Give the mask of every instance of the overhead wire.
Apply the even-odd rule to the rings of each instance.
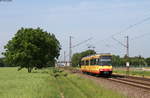
[[[115,38],[115,34],[116,35],[124,33],[130,29],[145,22],[149,20],[150,20],[150,17],[149,17],[142,19],[142,20],[130,25],[124,29],[116,33],[111,35],[105,39],[98,41],[100,42],[98,43],[103,42],[109,38],[111,38],[120,44],[124,46],[127,46],[125,45]],[[134,39],[139,38],[148,34],[150,33],[145,33],[147,34],[143,34],[134,38]],[[133,39],[132,38],[132,40],[133,40]]]
[[[123,33],[132,28],[145,22],[149,20],[150,20],[150,17],[148,17],[134,24],[130,25],[126,28],[122,30],[121,31],[116,33],[112,35],[110,36],[112,36]]]
[[[107,40],[109,39],[107,38],[111,38],[116,41],[120,44],[122,44],[124,47],[125,45],[120,42],[120,41],[115,38],[115,34],[116,35],[123,33],[124,33],[132,28],[145,22],[149,20],[150,20],[150,17],[146,17],[148,18],[143,19],[140,21],[139,21],[136,23],[130,25],[124,29],[118,32],[113,34],[106,38],[99,41],[100,42],[98,43],[103,42]],[[87,42],[87,41],[92,39],[92,37],[88,39],[77,44],[71,47],[74,48],[86,42]],[[131,39],[132,40],[140,38],[145,36],[149,34],[150,33],[147,33],[143,34],[139,36],[137,36]]]
[[[138,36],[134,36],[136,37],[129,39],[131,40],[135,40],[148,36],[146,35],[150,35],[150,33],[145,33],[143,34]]]
[[[113,34],[106,38],[101,40],[102,41],[98,41],[101,42],[107,40],[109,38],[115,39],[114,38],[114,36],[119,34],[123,33],[132,28],[145,22],[146,21],[150,20],[150,17],[149,17],[147,18],[146,18],[138,22],[131,25],[130,25],[124,29],[118,32]]]
[[[71,47],[74,48],[82,44],[87,42],[88,41],[94,39],[92,37],[88,38],[88,39],[81,42]]]

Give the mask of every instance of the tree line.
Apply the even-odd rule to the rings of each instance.
[[[117,55],[112,55],[112,66],[117,67],[125,67],[126,66],[126,62],[129,62],[131,67],[147,67],[145,66],[150,67],[150,56],[149,58],[145,58],[141,56],[129,57],[130,58],[125,57],[127,56],[121,57]],[[73,54],[71,62],[72,62],[72,66],[75,67],[82,65],[81,64],[81,59],[86,56],[95,54],[97,53],[93,50],[87,50],[80,53],[77,53]]]
[[[149,58],[145,58],[141,56],[138,56],[126,58],[126,56],[122,57],[114,55],[112,57],[112,65],[116,67],[125,67],[126,66],[126,62],[129,62],[131,67],[150,67],[150,56]]]

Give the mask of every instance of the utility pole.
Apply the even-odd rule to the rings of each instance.
[[[129,36],[125,36],[126,40],[126,44],[123,43],[116,39],[117,38],[112,37],[112,39],[118,42],[118,43],[126,48],[126,55],[128,59],[129,55]]]
[[[69,39],[69,64],[71,67],[71,63],[72,51],[72,36],[70,36]]]
[[[72,65],[71,61],[72,55],[72,49],[81,45],[87,42],[93,38],[90,38],[79,43],[75,45],[72,45],[72,38],[74,37],[70,36],[69,37],[69,65],[71,66]]]
[[[118,42],[118,43],[126,48],[126,60],[127,58],[126,67],[126,76],[129,76],[129,66],[130,66],[128,58],[129,58],[129,36],[125,36],[126,40],[126,44],[123,43],[116,39],[112,36],[112,39]]]
[[[129,55],[129,36],[126,36],[127,40],[127,46],[126,44],[127,52],[126,54],[128,59]]]
[[[64,50],[64,66],[66,66],[66,52]]]
[[[127,40],[126,45],[126,60],[127,58],[126,67],[127,67],[126,76],[129,76],[129,68],[130,64],[128,58],[129,60],[129,38],[130,37],[126,36]]]

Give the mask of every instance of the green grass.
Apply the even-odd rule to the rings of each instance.
[[[35,71],[31,73],[27,73],[27,70],[25,70],[17,71],[17,68],[0,68],[0,98],[124,98],[124,96],[114,91],[108,90],[102,87],[95,83],[91,80],[85,79],[73,74],[69,74],[69,73],[62,71],[64,70],[59,70],[52,68],[41,70]]]
[[[49,98],[47,97],[52,98],[50,97],[56,98],[60,98],[58,91],[57,93],[57,88],[55,88],[53,84],[50,82],[52,79],[48,73],[45,73],[43,72],[47,70],[41,71],[39,71],[35,73],[27,73],[27,70],[25,70],[17,71],[17,68],[0,68],[0,98]],[[54,94],[51,94],[52,93]]]
[[[150,77],[150,71],[145,71],[133,70],[129,70],[129,75],[142,76],[146,76]],[[126,70],[117,70],[117,69],[113,71],[114,73],[121,74],[126,74]]]

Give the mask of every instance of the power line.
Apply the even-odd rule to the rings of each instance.
[[[130,25],[124,29],[118,32],[111,35],[105,39],[98,41],[101,42],[102,42],[108,39],[109,38],[115,39],[114,38],[115,35],[123,33],[128,30],[132,28],[145,22],[149,20],[150,20],[150,17],[148,17],[138,22],[131,25]]]
[[[74,37],[70,36],[69,37],[69,54],[67,56],[65,53],[65,57],[68,56],[69,56],[69,60],[70,64],[71,67],[71,63],[72,53],[72,49],[78,46],[87,42],[89,42],[87,41],[94,39],[92,37],[77,44],[73,46],[72,45],[72,38]]]
[[[144,33],[144,34],[137,36],[136,36],[130,40],[135,40],[148,36],[146,35],[150,35],[150,33]]]
[[[99,41],[99,44],[101,42],[105,42],[105,40],[109,40],[107,39],[111,38],[116,41],[121,45],[125,47],[126,47],[126,55],[129,56],[129,38],[130,37],[126,36],[127,40],[127,42],[128,43],[124,44],[120,41],[115,38],[115,35],[123,33],[134,27],[143,23],[150,20],[150,17],[148,17],[146,18],[131,25],[130,25],[124,29],[119,32],[116,33],[111,35],[108,37]],[[134,38],[134,39],[138,39],[145,36],[149,34],[150,33],[147,33],[143,34]],[[132,38],[131,40],[133,40]],[[96,43],[97,43],[97,42],[96,41]]]
[[[126,28],[122,30],[121,31],[114,34],[112,36],[123,33],[124,32],[132,28],[145,22],[149,20],[150,20],[150,17],[146,18],[134,24],[130,25]]]
[[[134,24],[130,25],[126,28],[122,30],[121,31],[114,34],[113,34],[105,39],[99,41],[99,43],[102,42],[104,42],[106,39],[111,38],[116,41],[120,44],[124,46],[125,47],[126,47],[128,46],[124,44],[118,40],[114,37],[115,35],[123,33],[128,30],[132,28],[145,22],[149,20],[150,20],[150,17],[148,17]],[[73,46],[70,45],[72,45],[71,40],[71,35],[70,37],[70,41],[69,54],[69,60],[71,61],[72,48],[74,48],[92,39],[93,38],[90,38],[77,44]],[[150,34],[148,33],[141,35],[131,39],[131,40],[143,37],[144,36]]]
[[[114,37],[115,35],[123,33],[128,30],[132,28],[145,22],[149,20],[150,20],[150,17],[149,17],[147,18],[146,18],[134,24],[130,25],[126,28],[122,30],[121,31],[111,35],[112,36],[107,37],[109,38],[110,37],[114,40],[118,42],[120,45],[125,46],[123,47],[129,48],[129,47],[128,43],[129,45],[128,41],[127,42],[128,44],[126,45],[121,42]],[[140,36],[135,37],[134,39],[136,38],[140,38],[143,37],[149,33],[145,33],[147,34],[144,34]],[[127,40],[128,40],[128,36],[127,35]],[[127,52],[129,52],[128,49],[127,50]],[[131,40],[133,40],[132,38]],[[128,53],[127,55],[129,55]]]
[[[121,45],[125,47],[127,46],[112,36],[112,39],[116,41]]]
[[[71,47],[74,48],[82,44],[87,42],[88,41],[94,39],[92,37],[79,43]]]

